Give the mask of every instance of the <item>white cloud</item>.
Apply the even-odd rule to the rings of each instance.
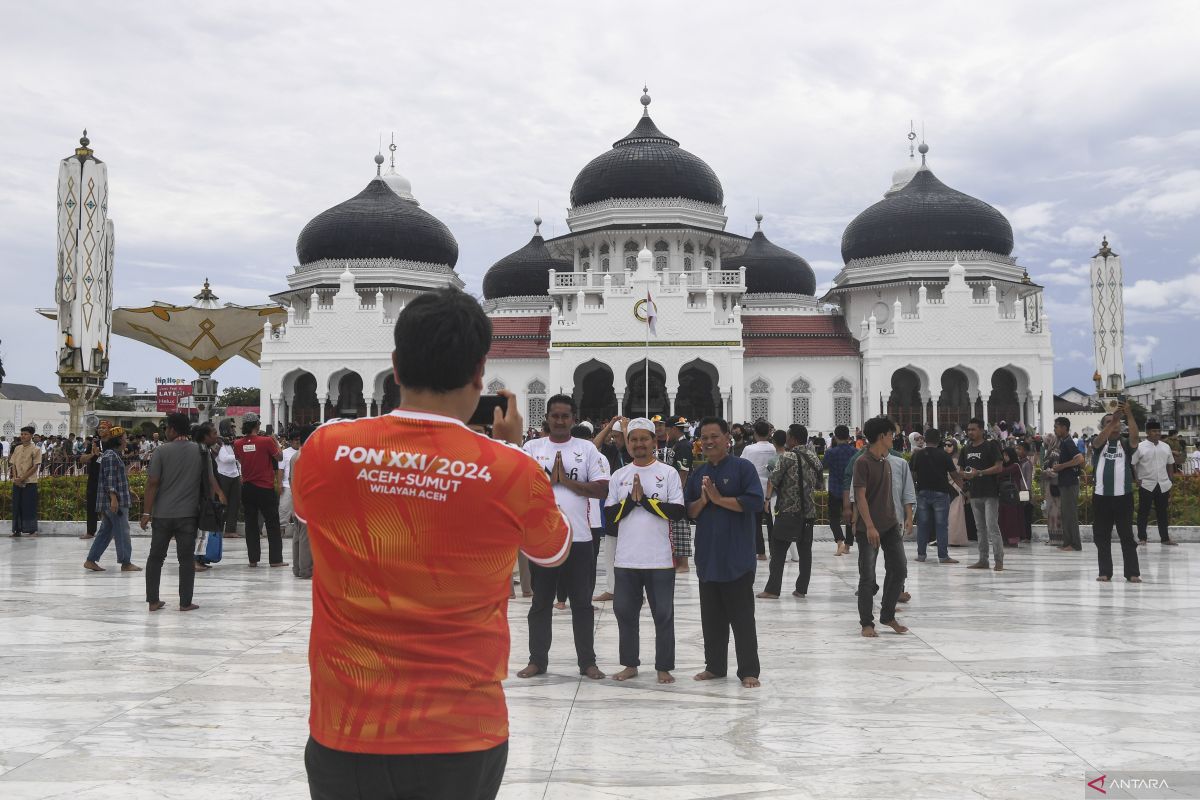
[[[1077,287],[1090,285],[1090,265],[1085,264],[1070,266],[1071,262],[1067,259],[1057,259],[1049,265],[1056,271],[1037,275],[1037,281],[1044,285],[1067,286]]]
[[[1200,305],[1200,270],[1196,270],[1181,277],[1167,280],[1140,279],[1125,287],[1124,302],[1127,309],[1153,310],[1174,316],[1183,316],[1196,319]]]
[[[1191,129],[1169,136],[1161,136],[1139,135],[1128,138],[1122,144],[1143,153],[1156,154],[1187,148],[1195,148],[1200,147],[1200,129]]]
[[[1049,267],[1055,269],[1059,269],[1070,266],[1074,263],[1069,259],[1065,258],[1057,258],[1050,262]]]
[[[1127,334],[1125,342],[1126,373],[1136,372],[1136,364],[1148,364],[1158,350],[1159,337],[1153,335],[1131,336]],[[1135,369],[1130,369],[1131,365]]]
[[[1056,201],[1041,201],[1011,209],[1000,208],[1007,217],[1015,232],[1025,234],[1049,227],[1055,221],[1055,209],[1060,203]]]

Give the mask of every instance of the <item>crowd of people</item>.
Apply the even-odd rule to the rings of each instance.
[[[839,425],[828,439],[796,423],[778,431],[766,419],[732,427],[723,418],[623,418],[583,425],[571,395],[549,397],[544,427],[528,431],[510,392],[487,425],[472,419],[482,391],[492,326],[475,300],[449,288],[410,301],[395,322],[394,372],[404,403],[390,414],[266,436],[251,415],[237,437],[171,413],[163,438],[144,461],[148,475],[139,526],[152,532],[145,570],[147,607],[159,612],[161,571],[173,541],[179,566],[179,609],[193,612],[195,577],[215,560],[206,542],[235,535],[241,506],[249,567],[259,565],[264,524],[269,566],[284,568],[282,527],[292,525],[294,575],[312,580],[310,737],[304,755],[312,798],[381,797],[391,788],[420,784],[431,797],[494,799],[507,762],[508,721],[503,689],[510,647],[507,603],[518,585],[528,598],[525,681],[551,672],[555,606],[569,612],[576,671],[590,680],[604,680],[603,660],[619,663],[610,679],[626,683],[641,676],[641,608],[647,601],[654,630],[654,681],[665,686],[676,682],[675,591],[678,575],[696,570],[704,661],[692,680],[719,681],[728,677],[731,636],[735,676],[746,690],[762,685],[755,604],[780,602],[790,552],[798,568],[789,603],[808,597],[822,491],[838,557],[857,552],[856,625],[862,637],[877,638],[876,625],[906,634],[897,610],[910,601],[905,538],[916,537],[917,561],[956,565],[950,550],[976,540],[978,555],[966,568],[1001,572],[1031,533],[1035,481],[1041,481],[1051,536],[1063,553],[1081,551],[1076,510],[1081,481],[1093,480],[1093,523],[1099,581],[1112,579],[1111,532],[1119,536],[1126,580],[1141,582],[1133,519],[1135,485],[1142,541],[1151,509],[1157,513],[1161,543],[1169,546],[1169,497],[1179,464],[1154,422],[1142,433],[1126,405],[1105,416],[1100,432],[1081,448],[1064,418],[1045,436],[972,418],[961,435],[945,437],[938,430],[905,433],[888,417],[870,418],[855,432]],[[106,423],[78,464],[87,473],[90,547],[84,567],[97,572],[111,542],[122,571],[135,572],[130,535],[129,436]],[[36,483],[43,455],[27,428],[12,452],[15,537],[36,531]],[[595,604],[611,602],[619,634],[616,653],[596,653]]]

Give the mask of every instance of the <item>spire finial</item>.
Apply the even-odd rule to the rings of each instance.
[[[764,218],[763,214],[760,211],[755,214],[754,218],[756,222],[758,231],[761,231],[761,223]]]
[[[76,148],[75,155],[82,161],[93,155],[93,151],[89,148],[90,140],[87,135],[87,130],[83,129],[83,134],[79,140],[79,146]]]
[[[394,140],[394,132],[391,133],[391,142],[389,146],[390,156],[390,171],[395,172],[395,155],[398,148]]]
[[[648,107],[651,103],[651,98],[648,93],[648,87],[644,83],[643,90],[643,94],[640,99],[640,101],[643,106],[643,116],[648,116]]]
[[[915,159],[915,141],[917,138],[912,120],[910,120],[910,130],[907,136],[909,142],[910,154],[910,159]]]
[[[540,215],[534,217],[535,231],[535,236],[540,235],[540,226],[543,221]]]
[[[1105,234],[1102,239],[1102,243],[1099,251],[1095,256],[1106,258],[1110,256],[1115,256],[1117,255],[1110,247]]]

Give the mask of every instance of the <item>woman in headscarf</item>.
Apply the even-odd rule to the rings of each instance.
[[[965,513],[966,500],[964,494],[952,481],[950,485],[953,498],[949,509],[948,522],[948,546],[966,546],[968,542],[968,533]],[[956,464],[959,445],[953,438],[947,438],[944,442],[944,448]]]
[[[908,435],[910,446],[910,451],[913,455],[925,447],[925,440],[923,434],[919,431],[914,431]]]
[[[1051,432],[1043,436],[1041,473],[1043,502],[1048,535],[1048,545],[1061,546],[1063,533],[1059,489],[1057,483],[1059,475],[1050,468],[1057,462],[1059,445],[1056,435]]]

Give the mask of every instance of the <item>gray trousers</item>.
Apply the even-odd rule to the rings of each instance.
[[[976,522],[979,555],[978,562],[985,564],[989,564],[989,539],[995,549],[994,559],[997,566],[1003,565],[1004,557],[1003,544],[999,524],[999,497],[976,498],[972,497],[970,501],[973,516]]]
[[[1060,501],[1060,511],[1062,523],[1063,541],[1062,546],[1071,547],[1075,550],[1082,550],[1082,546],[1079,529],[1078,512],[1079,484],[1065,486],[1059,485]]]

